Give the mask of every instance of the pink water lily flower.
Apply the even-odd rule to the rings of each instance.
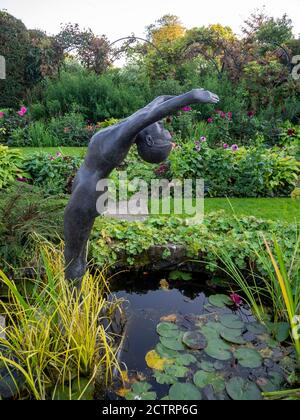
[[[242,297],[235,293],[232,293],[230,296],[230,298],[232,301],[236,306],[240,306],[242,303],[243,302]]]

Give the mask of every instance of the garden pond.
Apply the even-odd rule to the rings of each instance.
[[[284,327],[277,330],[275,338],[265,326],[257,322],[248,306],[234,299],[216,283],[199,273],[192,274],[175,272],[171,273],[133,273],[118,275],[112,283],[112,292],[124,301],[123,306],[126,316],[126,321],[119,353],[121,372],[116,372],[114,385],[104,398],[135,400],[258,400],[263,398],[263,393],[278,391],[287,388],[296,366],[293,348],[281,345],[286,338]]]

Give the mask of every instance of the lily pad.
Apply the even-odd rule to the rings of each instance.
[[[188,366],[192,364],[198,363],[197,362],[197,360],[193,355],[189,354],[180,354],[179,356],[175,358],[175,362],[177,365]]]
[[[199,333],[200,332],[192,331],[194,332],[189,332],[185,333],[182,340],[185,345],[190,348],[194,350],[200,350],[204,349],[207,345],[207,343],[206,339],[203,334]]]
[[[126,400],[146,400],[151,401],[156,400],[157,396],[155,392],[150,392],[150,391],[152,387],[151,385],[145,382],[137,382],[132,385],[132,390],[125,396]]]
[[[238,361],[241,366],[247,368],[257,368],[261,367],[262,363],[262,358],[258,351],[251,349],[246,348],[242,348],[237,350],[234,354],[234,355]]]
[[[232,329],[236,329],[240,330],[244,328],[245,324],[241,321],[239,317],[235,315],[224,315],[220,317],[220,320],[221,324],[227,328]]]
[[[231,359],[232,358],[232,354],[230,352],[230,346],[225,343],[220,339],[212,339],[208,341],[208,345],[205,350],[205,353],[209,356],[215,359],[222,361],[226,361]]]
[[[210,373],[202,371],[198,371],[194,376],[194,382],[197,387],[201,388],[201,389],[206,387],[207,386],[211,385],[216,393],[220,393],[225,390],[225,383],[224,378],[221,374],[217,373]]]
[[[155,350],[162,358],[171,359],[175,358],[179,356],[179,354],[177,351],[173,350],[171,350],[167,348],[160,343],[158,343],[155,349]]]
[[[181,351],[185,350],[185,348],[182,342],[182,335],[181,335],[177,338],[172,338],[160,337],[161,344],[167,348],[168,349],[177,351]]]
[[[154,374],[155,379],[158,384],[163,385],[172,385],[176,383],[177,383],[177,378],[164,372],[162,372],[156,371]]]
[[[173,338],[178,337],[179,331],[179,330],[176,324],[168,322],[164,322],[157,325],[157,333],[162,337],[169,338]]]
[[[247,329],[249,332],[257,335],[264,334],[267,332],[267,328],[264,325],[257,322],[253,323],[247,324]]]
[[[194,385],[190,383],[178,383],[173,385],[170,389],[169,394],[170,400],[181,401],[192,401],[201,400],[202,398],[201,394],[197,387]]]
[[[235,377],[231,379],[227,382],[226,387],[227,392],[231,399],[238,401],[247,400],[261,400],[262,398],[261,393],[259,389],[256,384],[252,383],[251,382],[240,377]]]
[[[241,335],[242,333],[242,331],[240,330],[236,330],[232,329],[224,328],[224,330],[220,332],[221,337],[228,342],[235,344],[245,344],[246,342]]]
[[[227,306],[231,306],[233,305],[233,301],[226,295],[220,294],[216,295],[213,295],[209,297],[209,302],[210,304],[219,308],[222,308]]]
[[[178,378],[185,378],[187,375],[189,371],[189,369],[183,366],[178,365],[174,364],[176,365],[171,365],[166,367],[165,372],[169,375]]]
[[[159,354],[154,350],[153,350],[149,352],[148,352],[145,358],[148,367],[149,367],[153,369],[161,371],[164,370],[165,365],[171,362],[167,359],[161,358]]]
[[[215,372],[216,369],[215,368],[214,364],[210,362],[206,361],[202,361],[199,365],[200,368],[204,371],[210,373]]]

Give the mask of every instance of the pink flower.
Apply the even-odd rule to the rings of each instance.
[[[233,293],[230,296],[230,298],[232,301],[236,306],[240,306],[242,304],[243,300],[242,300],[241,296],[237,295],[239,294]]]
[[[203,135],[200,139],[201,142],[203,143],[207,141],[207,138],[204,136]]]
[[[235,145],[232,145],[231,149],[233,149],[231,150],[235,152],[239,150],[239,146],[237,144],[233,144]]]
[[[226,117],[226,113],[224,112],[222,112],[219,114],[222,119],[225,119]]]
[[[229,149],[230,146],[226,143],[224,144],[223,145],[224,150],[225,149]]]
[[[192,111],[192,108],[190,106],[186,106],[181,109],[183,112],[188,112]]]
[[[27,108],[24,106],[22,106],[20,110],[19,112],[18,110],[18,115],[22,117],[27,113]]]
[[[58,152],[56,155],[56,158],[61,158],[62,157],[62,153]]]
[[[210,124],[213,123],[214,119],[213,121],[213,118],[208,118],[207,122]]]
[[[229,117],[227,118],[231,120],[233,115],[233,113],[232,112],[228,112],[227,115]]]
[[[249,111],[247,114],[249,118],[253,118],[255,115],[255,111]]]
[[[0,112],[0,119],[4,118],[4,114],[5,116],[4,112]]]

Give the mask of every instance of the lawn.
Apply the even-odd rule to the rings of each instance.
[[[19,148],[15,150],[20,150],[24,156],[29,156],[33,154],[33,153],[40,152],[48,153],[52,155],[54,155],[59,152],[60,152],[64,155],[69,156],[80,157],[84,157],[86,152],[87,148],[83,147],[40,147],[42,148],[34,147],[28,147],[24,148]]]

